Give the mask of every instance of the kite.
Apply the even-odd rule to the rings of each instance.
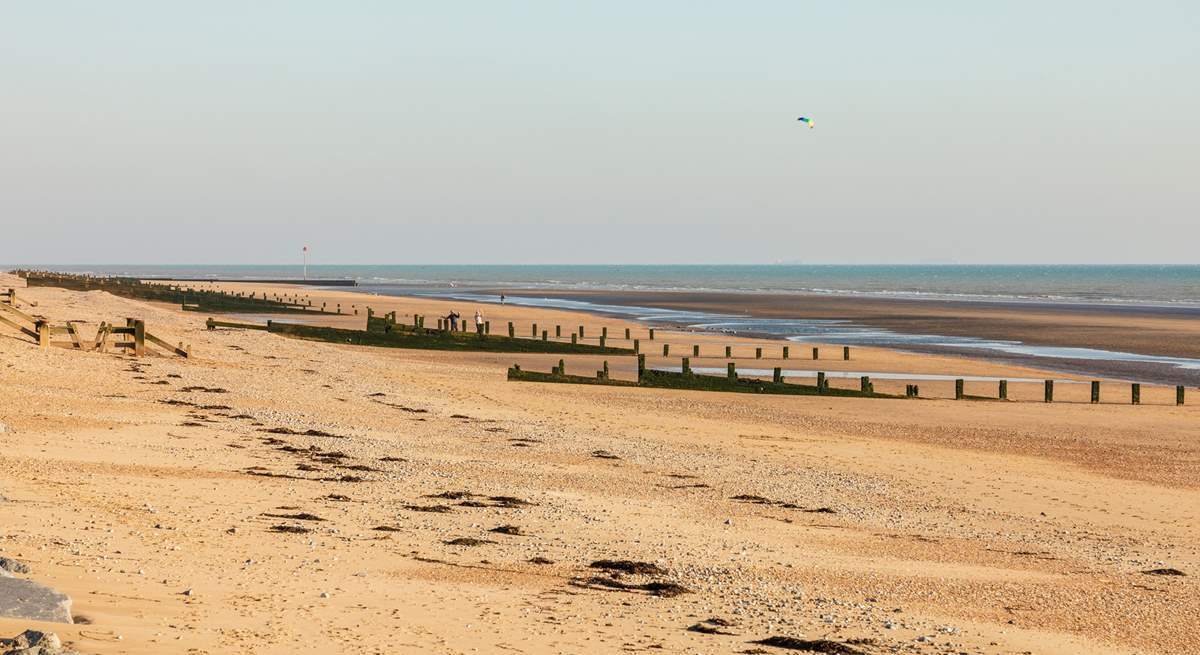
[[[810,129],[814,128],[814,123],[810,118],[802,116],[797,119],[799,121],[807,124]]]

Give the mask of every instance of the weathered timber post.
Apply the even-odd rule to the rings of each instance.
[[[683,357],[681,361],[681,372],[684,374],[691,374],[690,365],[690,359],[687,357]]]
[[[862,376],[860,379],[860,391],[865,393],[869,393],[873,391],[873,387],[868,376]]]
[[[762,348],[760,347],[756,347],[755,356],[756,359],[761,359],[762,357]]]
[[[532,330],[531,334],[532,338],[536,338],[538,334],[538,328],[536,323],[532,323]]]
[[[485,321],[483,325],[484,325],[484,333],[490,335],[490,321]]]
[[[645,372],[645,354],[638,354],[637,357],[638,366],[637,369],[637,377],[639,384]]]
[[[445,327],[444,323],[444,319],[440,318],[438,318],[437,329],[439,331],[443,331]]]
[[[513,322],[509,320],[508,325],[508,336],[511,338],[515,338],[515,327]]]
[[[413,327],[415,328],[420,326],[420,318],[418,314],[414,313],[413,316]]]
[[[603,375],[604,379],[609,379],[609,365],[607,360],[603,360]]]
[[[578,329],[578,334],[580,339],[586,338],[585,337],[584,326],[580,325]]]
[[[964,396],[964,379],[955,379],[955,400],[962,400]]]
[[[1008,395],[1007,380],[999,380],[999,388],[998,395],[999,399],[1004,400],[1008,400]]]
[[[342,311],[340,303],[338,303],[336,307],[337,311],[337,314],[342,314]]]
[[[782,359],[786,360],[789,359],[789,346],[783,346],[782,349]]]
[[[693,345],[693,356],[695,357],[699,357],[700,355],[700,346],[698,345]]]
[[[850,360],[850,350],[849,346],[844,346],[843,349],[843,358],[846,362]]]
[[[824,372],[817,372],[817,387],[819,393],[823,393],[827,388],[828,383]]]
[[[779,384],[783,382],[782,370],[781,367],[775,367],[773,371],[773,383]]]
[[[1091,403],[1096,404],[1100,402],[1100,381],[1091,381]]]
[[[145,355],[145,321],[140,319],[134,321],[133,325],[134,329],[134,352],[135,356],[141,357]]]
[[[814,360],[818,360],[819,358],[819,350],[817,347],[813,347],[812,350],[812,359]]]
[[[655,336],[655,331],[653,327],[648,330],[649,334],[649,340],[654,340]]]
[[[572,345],[578,344],[577,343],[577,335],[573,333],[572,333],[571,337],[571,341]]]
[[[731,380],[737,380],[736,364],[731,362],[727,364],[727,378]]]
[[[543,330],[541,334],[541,337],[543,341],[548,341],[548,330]]]
[[[43,320],[38,320],[36,323],[36,330],[38,337],[38,342],[40,347],[48,347],[50,344],[50,327],[47,321]]]
[[[605,348],[606,346],[606,341],[607,339],[606,335],[602,335],[599,339],[599,344],[601,348]]]
[[[663,348],[662,355],[665,357],[669,355],[669,344],[663,344]]]
[[[209,317],[206,322],[206,326],[207,330],[211,331],[215,330],[215,321],[213,318]]]
[[[1140,405],[1140,383],[1133,383],[1131,386],[1131,404]]]
[[[630,328],[625,328],[625,340],[629,340],[631,336],[631,333]]]
[[[556,338],[562,337],[561,336],[561,325],[556,325],[555,328],[555,332]]]
[[[1182,406],[1185,402],[1185,385],[1176,385],[1176,405]]]
[[[560,358],[558,366],[558,375],[565,375],[565,360]]]
[[[1049,403],[1053,401],[1053,392],[1054,380],[1045,380],[1044,402]]]
[[[601,337],[602,339],[606,339],[608,335],[608,330],[606,326],[603,326],[601,330]]]
[[[640,351],[640,340],[634,338],[633,343],[633,350],[635,354],[639,353]]]
[[[725,358],[727,358],[728,359],[732,357],[732,351],[731,346],[725,346]]]

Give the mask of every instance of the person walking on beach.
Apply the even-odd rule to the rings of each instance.
[[[504,305],[506,299],[504,293],[500,294],[500,304]]]
[[[475,323],[477,328],[477,332],[482,332],[484,324],[484,319],[482,313],[477,309],[475,316]]]
[[[449,322],[451,332],[457,331],[457,323],[460,315],[453,311],[445,317]]]

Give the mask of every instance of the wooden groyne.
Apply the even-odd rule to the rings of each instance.
[[[528,371],[515,364],[508,370],[507,379],[511,381],[581,384],[722,392],[767,394],[772,395],[813,395],[866,398],[903,398],[898,396],[875,392],[868,378],[862,378],[859,390],[832,388],[820,377],[817,385],[794,384],[786,382],[777,367],[772,381],[738,377],[734,363],[729,363],[726,376],[701,375],[691,372],[688,358],[684,358],[683,372],[654,370],[646,367],[644,354],[638,354],[637,381],[611,379],[609,375],[607,360],[594,376],[566,374],[566,365],[563,360],[549,373]]]
[[[220,321],[209,317],[205,326],[210,330],[222,328],[266,330],[271,333],[300,339],[366,346],[417,349],[517,353],[543,353],[633,355],[632,351],[610,346],[528,339],[490,334],[489,324],[480,325],[474,332],[451,330],[448,321],[437,328],[425,327],[425,316],[414,316],[412,325],[398,323],[394,312],[378,317],[368,308],[366,329],[360,330],[319,326],[277,321],[267,321],[266,325]]]
[[[269,298],[265,292],[260,296],[247,292],[232,292],[196,289],[191,287],[146,282],[138,278],[122,277],[105,277],[67,274],[39,271],[20,270],[16,272],[31,287],[54,287],[80,291],[101,290],[120,297],[138,300],[175,304],[188,311],[243,313],[305,313],[332,314],[326,307],[316,307],[299,299]]]
[[[109,348],[128,352],[139,357],[148,354],[147,346],[153,346],[167,353],[187,358],[191,356],[191,348],[181,343],[174,345],[147,331],[144,319],[126,318],[123,326],[101,322],[93,339],[84,338],[77,321],[67,321],[61,325],[55,325],[44,318],[31,315],[16,307],[15,294],[10,288],[6,302],[0,302],[0,324],[13,328],[30,337],[41,347],[62,346],[82,351],[107,352]],[[67,335],[67,340],[55,340],[56,336]]]

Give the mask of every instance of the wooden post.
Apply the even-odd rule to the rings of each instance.
[[[638,367],[637,372],[638,380],[639,384],[645,372],[645,354],[638,354],[637,357]]]
[[[731,346],[725,346],[725,358],[728,358],[727,359],[732,357],[731,350]]]
[[[134,355],[140,357],[145,355],[145,321],[140,319],[134,321]]]
[[[684,374],[691,374],[690,365],[690,359],[687,357],[683,357],[681,361],[681,372]]]
[[[817,372],[817,382],[818,392],[822,393],[826,390],[827,386],[827,382],[826,377],[824,372]]]
[[[211,331],[215,330],[215,320],[211,317],[209,317],[206,322],[207,331]]]
[[[819,350],[817,347],[813,347],[812,350],[812,359],[814,360],[818,360],[819,358]]]
[[[444,322],[445,324],[445,320],[441,318],[438,318],[438,322],[437,327],[438,331],[443,331],[445,327]]]
[[[762,348],[760,347],[756,347],[755,356],[756,359],[761,359],[762,357]]]
[[[849,346],[844,346],[843,349],[843,359],[847,361],[851,360],[850,359],[850,350]]]
[[[695,357],[699,357],[700,355],[700,346],[698,345],[694,345],[693,348],[693,356]]]
[[[578,329],[578,334],[580,339],[586,338],[585,337],[584,326],[580,325]]]
[[[508,336],[511,338],[515,338],[515,327],[513,322],[509,320],[508,325]]]
[[[1131,404],[1140,405],[1140,383],[1133,383],[1131,386]]]
[[[1049,403],[1053,401],[1053,390],[1054,380],[1045,380],[1044,402]]]
[[[606,346],[606,341],[607,339],[606,335],[602,335],[599,339],[599,344],[601,348],[605,348]]]
[[[1091,381],[1091,403],[1096,404],[1100,402],[1100,381]]]
[[[735,363],[727,363],[727,378],[731,380],[736,380],[737,376]]]
[[[555,328],[555,332],[556,338],[562,337],[561,336],[561,325],[556,325]]]
[[[999,399],[1004,400],[1008,400],[1008,395],[1007,380],[999,380],[999,390],[998,395]]]
[[[633,350],[635,354],[639,353],[640,351],[640,340],[634,339],[633,342]]]
[[[669,355],[669,344],[663,344],[663,350],[662,355],[665,357]]]
[[[571,342],[573,345],[577,344],[577,335],[573,333],[572,332],[571,338]]]
[[[865,393],[869,393],[872,389],[872,385],[868,376],[861,376],[860,379],[860,391]]]
[[[541,337],[543,341],[547,341],[548,339],[548,332],[547,330],[543,330],[541,336]]]
[[[484,333],[490,335],[490,321],[485,321],[484,324]]]
[[[602,339],[606,339],[608,334],[607,326],[603,326],[605,327],[602,327],[601,336]]]
[[[654,340],[655,336],[655,331],[653,327],[648,330],[649,334],[649,340]]]
[[[955,379],[955,400],[962,400],[964,396],[964,379]]]
[[[607,360],[603,360],[603,371],[604,379],[609,379],[609,365]]]
[[[783,346],[782,351],[782,359],[786,360],[789,359],[789,346]]]
[[[779,384],[783,382],[782,370],[781,367],[775,367],[773,371],[773,383]]]
[[[1185,401],[1185,385],[1176,385],[1176,405],[1180,406],[1184,405]]]
[[[35,325],[38,338],[39,347],[48,347],[50,344],[50,327],[47,321],[43,320],[38,320]]]
[[[537,324],[533,322],[532,326],[532,330],[531,337],[536,338],[538,334]]]
[[[631,333],[630,328],[625,328],[625,340],[629,340],[631,336]]]
[[[565,360],[560,358],[558,366],[560,376],[561,375],[565,375]]]

